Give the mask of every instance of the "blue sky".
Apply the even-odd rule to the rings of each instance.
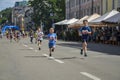
[[[0,11],[9,7],[13,7],[16,1],[24,1],[22,0],[0,0]],[[27,0],[27,1],[28,1],[29,0]]]

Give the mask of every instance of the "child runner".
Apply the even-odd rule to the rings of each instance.
[[[55,32],[54,34],[54,28],[50,28],[49,32],[50,32],[48,35],[49,42],[48,46],[49,44],[49,52],[50,50],[49,56],[52,56],[52,52],[54,52],[55,47],[57,39],[57,36]]]
[[[83,52],[84,50],[84,56],[87,57],[87,43],[90,33],[91,35],[91,30],[89,26],[88,25],[88,21],[86,20],[83,21],[84,26],[81,28],[80,27],[79,34],[79,35],[82,34],[82,48],[80,53],[81,53],[82,56]]]
[[[30,42],[33,43],[34,33],[32,29],[30,32]]]
[[[10,29],[10,33],[9,34],[10,38],[10,42],[12,42],[13,34],[12,29]]]
[[[37,33],[38,37],[38,44],[39,50],[41,50],[41,46],[44,34],[41,30],[42,29],[38,28],[38,35]]]
[[[38,38],[38,29],[34,34],[35,40],[35,44],[37,44]]]

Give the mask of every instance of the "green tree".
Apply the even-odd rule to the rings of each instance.
[[[33,21],[38,25],[40,25],[40,22],[42,22],[46,25],[44,26],[49,26],[47,28],[51,27],[52,21],[53,19],[55,23],[56,22],[64,19],[65,17],[65,0],[32,0],[34,1],[29,1],[30,4],[33,8],[34,12],[32,16]]]
[[[12,16],[11,18],[12,14],[12,8],[6,8],[6,9],[1,11],[0,14],[0,24],[2,24],[6,22],[8,19],[8,23],[9,21],[11,24],[11,20]]]

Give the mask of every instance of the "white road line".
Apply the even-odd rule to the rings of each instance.
[[[63,61],[56,59],[54,59],[55,61],[62,64],[63,63],[65,63]]]
[[[33,50],[32,46],[31,48],[30,46],[29,49]]]
[[[48,57],[50,57],[46,54],[43,54],[43,56]]]
[[[47,57],[59,63],[63,64],[64,62],[60,60],[56,59],[53,57],[49,57],[49,55],[45,54],[42,55],[46,57]]]
[[[23,44],[23,46],[28,47],[28,45]]]
[[[35,50],[35,52],[38,52],[38,50]]]
[[[47,57],[57,62],[63,64],[61,63],[65,63],[63,61],[56,59],[53,57],[49,57],[49,55],[45,54],[42,55],[46,57]],[[35,48],[30,47],[28,48],[32,50]],[[23,46],[27,47],[29,46],[24,44]],[[38,52],[38,50],[34,50],[36,52]]]
[[[90,78],[94,80],[101,80],[101,79],[89,73],[85,72],[80,72],[81,74]]]

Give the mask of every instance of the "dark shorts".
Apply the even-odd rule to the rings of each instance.
[[[48,44],[49,48],[51,48],[55,47],[56,44],[54,43],[50,43]]]
[[[88,42],[88,39],[82,39],[83,44],[84,42]]]
[[[14,37],[10,36],[10,40],[11,39]]]
[[[39,42],[42,42],[42,40],[38,39]]]
[[[88,42],[89,38],[89,36],[82,36],[82,42]]]

